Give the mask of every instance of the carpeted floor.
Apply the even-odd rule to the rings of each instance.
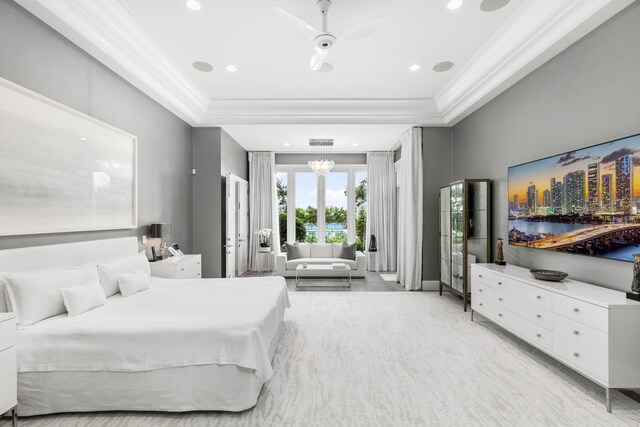
[[[404,292],[291,293],[292,308],[287,311],[285,333],[274,360],[275,375],[265,386],[255,408],[241,413],[190,413],[184,414],[128,413],[68,414],[19,419],[21,426],[114,426],[425,426],[605,426],[640,425],[640,404],[617,392],[613,393],[613,414],[604,411],[604,390],[484,320],[470,322],[469,314],[462,311],[460,302],[451,296],[440,296],[436,293]]]

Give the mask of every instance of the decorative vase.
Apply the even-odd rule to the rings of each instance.
[[[626,294],[628,299],[632,299],[640,302],[640,253],[633,255],[635,260],[633,266],[633,278],[632,282],[631,291]]]
[[[271,250],[270,246],[265,247],[261,246],[259,248],[259,252],[263,253],[267,253],[271,252]]]
[[[503,239],[501,238],[497,238],[497,255],[495,263],[496,265],[500,265],[503,266],[507,264],[504,260],[503,249]]]
[[[377,244],[375,235],[372,234],[370,237],[369,252],[377,252]]]

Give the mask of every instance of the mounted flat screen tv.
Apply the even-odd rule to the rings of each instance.
[[[508,238],[511,245],[593,256],[625,261],[634,261],[633,254],[640,253],[640,134],[620,139],[511,167],[508,171],[509,193],[509,229]]]

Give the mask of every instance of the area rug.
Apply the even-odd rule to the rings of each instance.
[[[148,413],[108,413],[55,415],[20,419],[20,426],[107,426],[111,427],[146,426],[416,426],[637,426],[640,419],[640,404],[617,392],[613,392],[613,414],[605,412],[603,389],[478,316],[471,323],[469,313],[464,313],[458,299],[433,293],[411,292],[322,292],[318,293],[290,293],[292,309],[287,310],[284,335],[273,362],[275,374],[263,389],[256,406],[241,413],[204,412],[180,414]]]
[[[380,273],[381,278],[385,281],[395,282],[396,280],[396,273]]]

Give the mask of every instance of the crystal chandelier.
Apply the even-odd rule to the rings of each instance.
[[[333,146],[333,139],[310,139],[309,142],[310,146],[314,147],[318,150],[317,159],[308,161],[308,165],[315,174],[319,176],[325,176],[331,171],[335,164],[334,160],[329,160],[326,156],[325,147],[329,147]]]

